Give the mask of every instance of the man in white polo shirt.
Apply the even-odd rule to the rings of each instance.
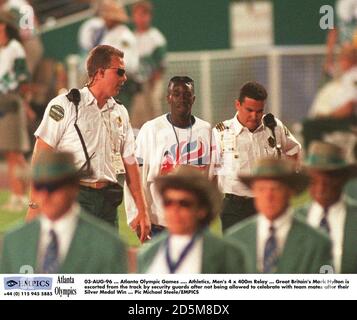
[[[134,136],[129,121],[128,113],[124,106],[114,100],[112,96],[116,96],[126,80],[124,57],[123,52],[111,46],[102,45],[94,48],[89,54],[87,61],[87,70],[89,78],[89,83],[75,95],[60,95],[52,100],[48,105],[41,123],[35,134],[37,139],[34,151],[34,159],[39,151],[49,149],[73,152],[77,169],[91,169],[93,173],[80,181],[80,191],[78,201],[85,210],[113,225],[117,225],[117,208],[122,199],[122,188],[118,183],[118,178],[125,175],[130,191],[139,210],[131,224],[132,229],[140,233],[140,240],[144,241],[150,231],[150,223],[148,218],[146,205],[140,180],[138,167],[134,154]],[[36,199],[31,199],[30,208],[28,214],[29,219],[37,214]],[[76,99],[78,104],[78,112],[76,112]]]

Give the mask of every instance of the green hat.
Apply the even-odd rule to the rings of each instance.
[[[282,182],[292,188],[296,193],[300,193],[308,186],[309,180],[308,176],[301,173],[297,173],[295,169],[295,165],[293,161],[284,159],[268,158],[264,158],[257,161],[253,168],[252,173],[248,175],[240,175],[238,176],[241,181],[249,187],[251,187],[252,182],[256,180],[263,179],[267,179],[278,180]]]
[[[75,179],[80,177],[77,169],[74,164],[74,159],[73,154],[66,152],[42,151],[36,159],[33,166],[31,175],[32,179],[35,184],[51,184],[58,183],[62,181],[66,181],[70,179]]]
[[[201,170],[196,167],[188,165],[180,165],[173,170],[170,174],[155,178],[156,187],[161,195],[168,189],[185,190],[183,191],[193,192],[197,197],[200,202],[206,204],[207,212],[207,216],[203,224],[207,224],[213,220],[220,211],[223,198],[215,183],[207,179],[207,172]]]
[[[342,149],[336,145],[331,143],[320,141],[312,141],[309,147],[307,156],[304,162],[304,167],[310,171],[312,170],[321,171],[351,171],[351,173],[356,173],[356,165],[348,163],[347,162],[344,157]]]

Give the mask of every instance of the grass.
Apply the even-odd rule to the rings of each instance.
[[[12,212],[0,209],[0,240],[4,233],[18,224],[23,223],[26,212],[25,210],[20,212]],[[128,227],[124,210],[122,205],[118,208],[119,214],[119,236],[126,242],[128,246],[133,247],[137,247],[141,245],[135,233]],[[301,205],[310,199],[307,191],[299,196],[294,198],[292,202],[293,207]],[[217,235],[221,235],[221,228],[220,219],[218,218],[213,221],[213,222],[210,228],[213,233]],[[0,194],[0,206],[8,200],[9,196],[9,192],[1,189]]]
[[[0,234],[2,234],[17,224],[21,223],[24,219],[25,215],[25,211],[19,212],[13,212],[2,209],[0,209]],[[5,191],[1,191],[0,194],[0,206],[4,204],[8,200],[9,196],[9,192]]]
[[[26,214],[26,210],[21,211],[17,212],[8,211],[0,208],[0,237],[2,237],[5,232],[19,224],[23,223]],[[119,206],[119,234],[122,239],[130,246],[139,246],[140,242],[139,242],[135,233],[131,231],[126,222],[126,218],[123,206]],[[1,189],[0,194],[0,206],[5,203],[6,203],[9,197],[9,192]]]
[[[0,240],[4,233],[17,225],[23,223],[26,214],[25,210],[17,212],[13,212],[1,209],[0,210]],[[133,247],[137,247],[141,245],[135,233],[131,230],[127,224],[126,217],[124,210],[123,205],[121,205],[118,210],[119,214],[119,236],[126,242],[128,246]],[[0,206],[8,200],[9,196],[9,192],[5,190],[0,190]],[[220,222],[217,218],[212,225],[211,230],[216,234],[220,234]]]

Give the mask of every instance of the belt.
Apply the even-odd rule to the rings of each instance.
[[[240,196],[233,194],[225,193],[225,198],[233,200],[253,200],[253,198],[252,197],[244,196]]]
[[[110,185],[115,184],[113,183],[108,181],[104,181],[90,182],[80,181],[80,183],[78,183],[82,186],[87,187],[94,189],[102,189],[109,186]]]

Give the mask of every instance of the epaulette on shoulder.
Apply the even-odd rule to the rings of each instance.
[[[115,102],[120,105],[124,104],[121,102],[122,101],[118,99],[120,98],[114,97]]]
[[[215,127],[219,132],[221,132],[225,130],[226,128],[225,124],[222,122],[220,122],[216,124]]]

